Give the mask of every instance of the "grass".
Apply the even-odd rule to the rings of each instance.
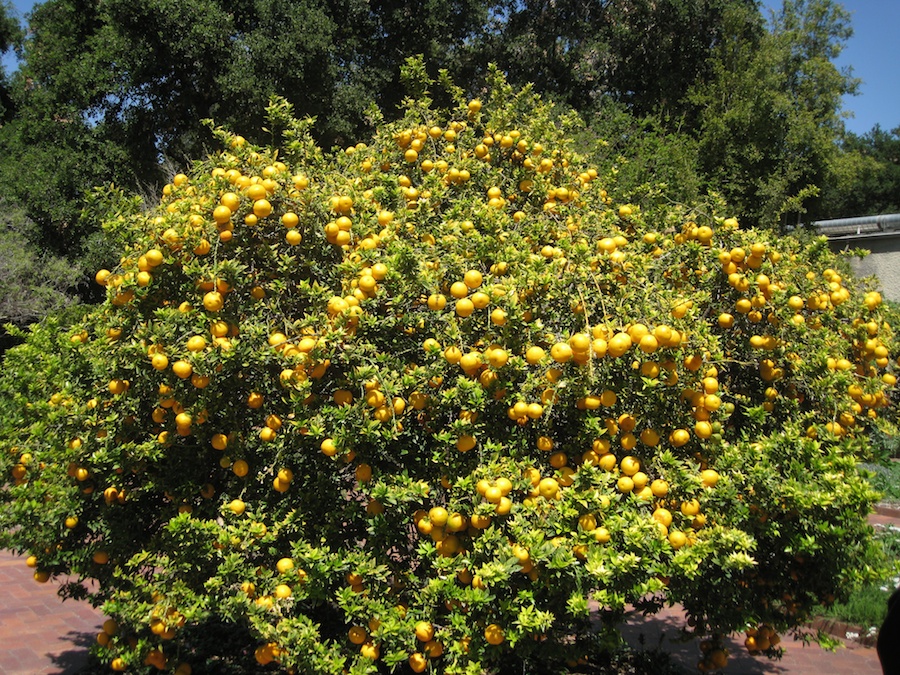
[[[889,583],[878,583],[865,586],[852,595],[845,603],[836,603],[830,607],[821,609],[820,614],[826,618],[831,618],[866,629],[879,628],[884,620],[887,612],[887,600],[894,590]],[[900,581],[894,578],[895,582]]]
[[[864,586],[856,591],[844,602],[835,603],[828,607],[820,606],[814,613],[825,618],[833,619],[861,627],[865,630],[879,629],[887,613],[887,600],[900,584],[900,572],[895,564],[893,573],[886,578]],[[876,530],[876,537],[883,545],[887,561],[900,561],[900,528],[892,526]]]
[[[865,630],[879,629],[887,613],[887,600],[900,584],[896,566],[894,573],[883,579],[860,588],[845,601],[826,607],[820,607],[816,613],[820,616],[859,626]],[[883,495],[882,500],[889,503],[900,503],[900,461],[891,461],[897,456],[900,439],[882,434],[873,438],[873,445],[880,450],[877,463],[862,464],[861,467],[869,472],[871,485]],[[892,526],[877,530],[876,535],[883,546],[888,561],[900,561],[900,528]]]
[[[870,482],[874,488],[883,494],[883,501],[895,503],[900,503],[900,461],[888,461],[884,463],[867,463],[859,466],[871,473]]]

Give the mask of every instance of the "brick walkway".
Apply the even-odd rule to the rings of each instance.
[[[882,675],[882,670],[874,648],[865,647],[853,642],[845,642],[845,647],[833,652],[826,651],[814,644],[807,645],[789,638],[783,640],[781,644],[785,649],[783,659],[776,661],[760,656],[751,656],[743,646],[743,636],[735,635],[727,641],[727,648],[730,655],[727,668],[723,671],[725,675]],[[697,640],[686,643],[676,641],[684,621],[684,615],[674,608],[665,610],[647,619],[638,618],[631,620],[625,630],[626,640],[637,648],[639,636],[643,634],[645,648],[659,647],[672,656],[672,660],[687,673],[696,673],[700,655]]]
[[[56,675],[77,673],[87,662],[88,649],[100,631],[104,617],[86,603],[69,600],[62,602],[57,594],[57,583],[38,584],[32,577],[33,571],[25,565],[24,559],[6,551],[0,551],[0,648],[0,675]]]
[[[84,602],[60,601],[55,583],[37,584],[22,558],[5,551],[0,552],[0,675],[73,675],[86,665],[89,646],[93,643],[105,617]],[[786,655],[779,661],[750,656],[743,647],[742,637],[736,636],[728,644],[731,657],[725,675],[883,675],[875,650],[852,642],[845,642],[845,647],[833,652],[787,639],[782,642]],[[699,654],[696,641],[682,643],[677,641],[684,617],[674,608],[645,619],[638,616],[631,620],[625,630],[626,639],[636,647],[642,637],[644,646],[650,648],[660,645],[686,673],[695,673]],[[900,526],[900,513],[873,514],[869,520],[874,524]]]

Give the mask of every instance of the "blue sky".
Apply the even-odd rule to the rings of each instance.
[[[896,37],[900,27],[900,0],[841,0],[841,4],[850,12],[854,33],[837,62],[841,68],[851,67],[853,76],[862,80],[858,95],[845,97],[843,106],[845,111],[852,112],[854,116],[845,121],[847,128],[857,134],[865,133],[878,123],[885,131],[900,127],[900,40]],[[765,6],[773,9],[782,7],[780,0],[762,0]]]
[[[852,68],[853,75],[863,80],[857,96],[845,97],[844,110],[854,115],[846,120],[847,129],[859,134],[865,133],[878,123],[885,131],[900,127],[900,40],[896,35],[900,30],[900,0],[841,0],[844,7],[851,13],[854,32],[838,62],[839,66]],[[13,0],[13,4],[20,17],[24,17],[34,4],[33,0]],[[780,0],[762,0],[766,7],[774,8],[782,6]],[[4,62],[8,70],[14,66],[7,58]]]
[[[856,133],[863,133],[871,129],[877,122],[885,131],[900,127],[900,44],[897,34],[900,29],[900,3],[895,0],[845,0],[844,5],[852,14],[854,33],[839,60],[840,66],[852,66],[854,76],[863,79],[858,96],[849,97],[844,103],[845,109],[855,112],[855,119],[846,120],[848,128]]]

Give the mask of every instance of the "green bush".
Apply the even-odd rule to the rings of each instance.
[[[862,464],[863,468],[871,472],[870,481],[874,489],[881,493],[883,500],[891,502],[900,502],[900,462],[888,462],[877,464]],[[879,434],[873,434],[873,437],[877,438]]]
[[[50,317],[7,354],[0,382],[0,469],[4,478],[1,544],[27,554],[39,582],[67,572],[77,579],[63,593],[88,598],[111,616],[96,650],[115,671],[250,672],[258,665],[299,673],[442,672],[446,673],[563,672],[612,651],[629,602],[649,611],[679,601],[696,636],[707,636],[703,669],[724,665],[723,635],[750,627],[756,634],[755,651],[777,652],[778,633],[802,624],[821,597],[874,577],[881,560],[866,519],[876,494],[855,467],[873,421],[892,424],[897,347],[878,291],[846,275],[822,238],[806,242],[741,228],[715,204],[684,206],[653,198],[636,205],[618,203],[566,139],[579,132],[577,121],[494,77],[486,99],[434,110],[425,95],[408,102],[404,119],[380,127],[368,143],[325,154],[283,102],[269,109],[279,148],[253,147],[231,132],[216,130],[226,149],[173,178],[158,208],[113,210],[104,226],[124,246],[119,266],[97,273],[108,298],[71,325]]]
[[[0,323],[10,322],[23,326],[40,319],[49,313],[77,303],[77,297],[74,291],[81,279],[83,273],[80,267],[42,250],[35,244],[37,227],[28,219],[23,210],[4,203],[0,224],[0,249],[4,252],[0,260]]]
[[[867,630],[872,628],[879,629],[882,625],[888,610],[888,599],[900,584],[900,536],[900,532],[895,527],[876,532],[876,539],[883,547],[886,558],[894,563],[892,569],[881,578],[866,584],[853,592],[844,600],[818,609],[817,614],[855,625]]]

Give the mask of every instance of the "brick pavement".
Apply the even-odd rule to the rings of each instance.
[[[87,662],[88,650],[101,628],[104,617],[86,603],[70,600],[62,601],[57,594],[57,584],[52,581],[41,585],[32,578],[33,571],[26,566],[23,558],[6,551],[0,551],[0,660],[0,675],[68,675],[78,672]]]
[[[728,640],[729,662],[724,675],[883,675],[875,649],[853,641],[842,640],[843,646],[834,652],[827,651],[814,644],[806,644],[788,637],[781,644],[785,651],[782,659],[775,661],[759,656],[751,656],[743,646],[743,636],[735,635]],[[672,656],[672,660],[688,672],[694,673],[700,656],[697,641],[679,642],[678,637],[684,624],[684,616],[676,607],[662,611],[651,618],[636,617],[631,620],[624,631],[629,644],[637,647],[641,638],[646,647],[652,648],[658,645]],[[900,527],[900,510],[880,508],[869,517],[869,522],[877,527]]]
[[[771,660],[763,656],[751,656],[743,646],[743,636],[734,635],[727,640],[726,645],[730,656],[727,668],[723,671],[725,675],[883,675],[874,647],[866,647],[854,642],[844,641],[844,647],[834,652],[827,651],[814,644],[808,644],[788,638],[783,639],[781,645],[785,650],[783,658],[779,660]],[[624,631],[627,642],[637,648],[642,637],[645,648],[659,647],[671,655],[673,662],[689,673],[696,673],[700,654],[697,640],[682,642],[677,640],[684,623],[684,615],[676,608],[666,609],[652,617],[645,618],[638,616],[629,621]]]
[[[74,675],[86,664],[89,646],[93,643],[105,617],[84,602],[61,601],[56,592],[57,586],[54,582],[37,584],[23,558],[0,550],[0,675]],[[749,655],[743,647],[741,636],[735,636],[729,642],[730,661],[725,673],[729,675],[882,675],[875,649],[844,641],[844,647],[832,652],[788,638],[783,640],[784,657],[777,661]],[[627,641],[634,646],[659,647],[672,655],[672,659],[688,673],[695,672],[699,654],[697,641],[679,642],[678,638],[685,619],[676,607],[647,618],[633,617],[624,630]],[[875,525],[900,527],[900,511],[874,513],[869,520]]]

